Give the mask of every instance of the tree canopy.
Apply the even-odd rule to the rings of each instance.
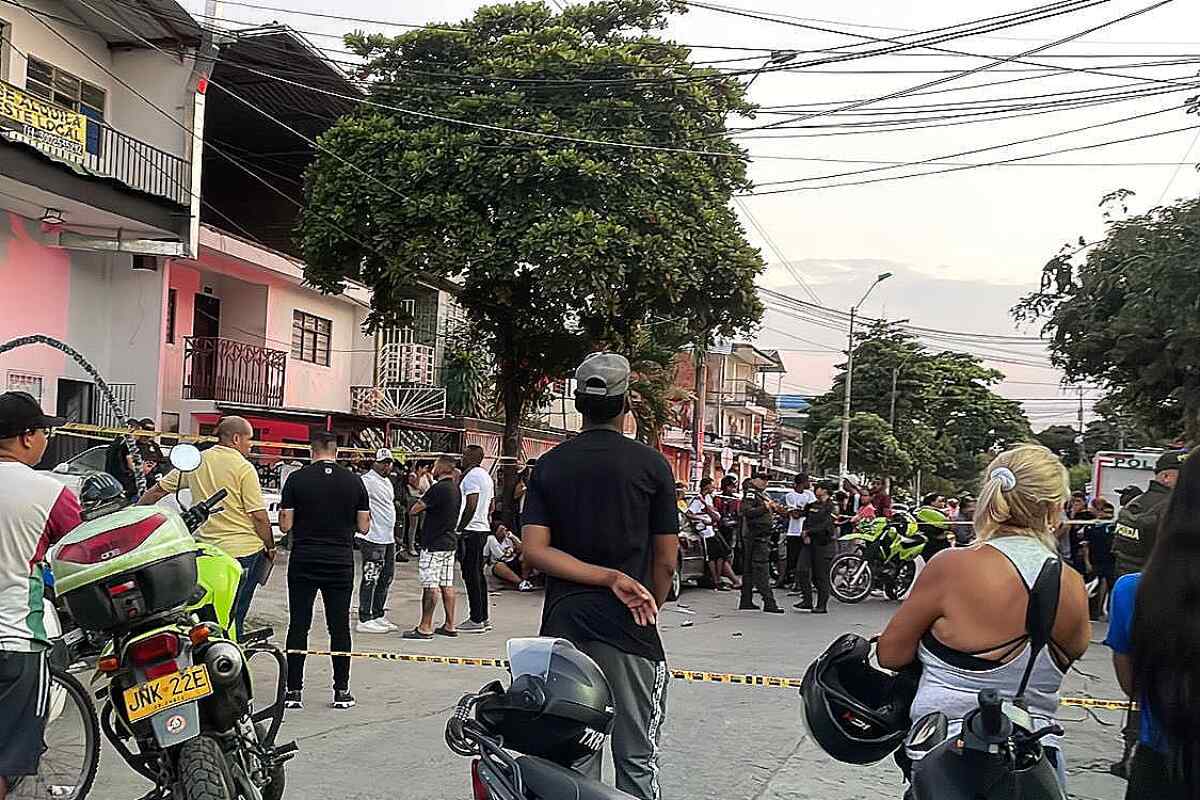
[[[726,135],[727,115],[752,112],[738,79],[689,64],[689,49],[653,36],[682,5],[670,0],[610,0],[552,11],[540,1],[484,6],[459,24],[421,28],[396,36],[354,33],[345,42],[365,62],[358,74],[370,101],[332,126],[320,139],[324,149],[305,174],[306,207],[298,227],[310,283],[334,291],[349,277],[374,289],[373,327],[399,321],[403,289],[425,276],[455,279],[474,336],[490,349],[506,421],[505,454],[516,454],[518,421],[550,377],[564,376],[591,348],[633,353],[642,328],[668,320],[682,322],[690,339],[732,335],[756,323],[763,312],[753,284],[764,265],[729,205],[732,193],[749,188],[744,153]]]
[[[1076,440],[1079,434],[1074,426],[1059,424],[1050,426],[1035,434],[1034,438],[1041,444],[1059,456],[1065,466],[1072,467],[1079,462],[1079,447]]]
[[[852,414],[850,418],[850,453],[849,469],[853,472],[874,476],[908,476],[913,470],[913,460],[893,434],[887,421],[875,413],[861,412]],[[817,432],[813,446],[814,458],[819,463],[836,464],[840,458],[841,420],[837,418],[829,421]]]
[[[977,477],[979,455],[1029,438],[1029,425],[1019,405],[996,394],[992,388],[1004,375],[986,366],[975,356],[951,351],[930,352],[913,335],[882,322],[856,335],[852,403],[853,412],[862,412],[890,421],[894,401],[895,441],[908,458],[909,469],[887,475],[901,480],[917,469],[966,486]],[[846,372],[843,363],[830,391],[812,402],[809,431],[818,436],[831,424],[840,427]],[[855,464],[855,437],[851,434],[850,461]],[[837,464],[837,455],[831,461],[818,459],[827,466]]]
[[[1108,223],[1107,236],[1093,247],[1081,240],[1077,247],[1066,248],[1044,265],[1041,286],[1013,308],[1014,317],[1023,322],[1043,321],[1042,333],[1049,341],[1052,362],[1064,370],[1070,380],[1090,380],[1108,387],[1110,404],[1128,414],[1141,430],[1171,435],[1183,432],[1194,442],[1200,429],[1200,199],[1193,199]]]

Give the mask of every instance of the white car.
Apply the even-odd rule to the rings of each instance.
[[[105,471],[105,457],[107,446],[102,445],[87,449],[54,467],[48,474],[78,494],[82,480],[86,475]],[[278,492],[264,491],[263,497],[267,504],[267,511],[276,539],[281,537],[278,527],[278,520],[281,497]],[[180,512],[180,504],[172,494],[159,501],[159,505]],[[185,488],[180,491],[179,499],[185,505],[191,506],[190,490]],[[168,449],[163,455],[170,454]]]

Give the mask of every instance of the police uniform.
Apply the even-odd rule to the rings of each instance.
[[[1146,491],[1121,508],[1118,516],[1113,545],[1118,577],[1142,570],[1153,548],[1161,514],[1165,511],[1166,502],[1170,496],[1171,488],[1153,479]],[[1171,451],[1160,456],[1155,467],[1156,473],[1180,469],[1184,453]]]
[[[742,529],[741,539],[745,550],[744,561],[749,573],[743,580],[740,609],[754,609],[753,594],[756,589],[763,596],[763,610],[776,613],[779,609],[772,590],[770,576],[770,550],[774,516],[765,498],[757,489],[749,487],[740,506]]]

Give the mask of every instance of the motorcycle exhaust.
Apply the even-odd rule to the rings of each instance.
[[[210,645],[205,655],[205,662],[214,682],[221,685],[228,685],[240,678],[244,665],[244,658],[238,647],[228,642],[216,642]]]

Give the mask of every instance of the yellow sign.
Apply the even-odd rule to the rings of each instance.
[[[129,721],[133,723],[169,708],[205,697],[212,694],[213,690],[206,667],[202,665],[195,665],[181,672],[158,678],[128,689],[123,693]]]
[[[18,140],[42,149],[50,149],[53,154],[80,160],[86,155],[87,117],[79,113],[53,104],[33,96],[5,83],[0,83],[0,128],[4,129],[6,138]]]

